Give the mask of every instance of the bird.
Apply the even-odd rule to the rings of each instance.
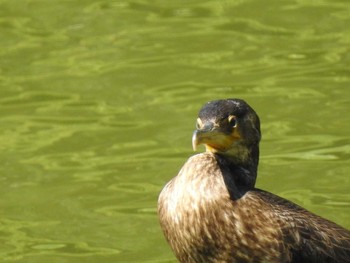
[[[235,98],[209,101],[200,109],[192,139],[193,150],[203,143],[206,150],[190,157],[176,176],[165,185],[158,197],[158,217],[164,236],[178,260],[183,263],[248,263],[252,262],[285,263],[343,263],[350,262],[350,231],[305,209],[298,205],[274,194],[255,187],[259,160],[259,144],[261,137],[259,117],[252,107],[242,99]]]

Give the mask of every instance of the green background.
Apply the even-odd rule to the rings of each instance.
[[[0,262],[46,263],[67,262],[101,263],[118,262],[177,262],[161,234],[156,213],[157,197],[164,184],[174,176],[188,157],[192,155],[191,138],[198,110],[208,100],[231,97],[244,98],[259,113],[262,124],[261,158],[257,186],[289,199],[324,217],[350,229],[350,124],[349,120],[350,88],[350,2],[340,0],[246,0],[207,1],[203,0],[150,1],[30,0],[0,0]]]

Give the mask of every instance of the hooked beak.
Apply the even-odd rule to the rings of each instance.
[[[211,135],[214,131],[214,124],[212,123],[208,123],[203,127],[194,131],[193,133],[192,140],[192,147],[195,152],[200,144],[208,142],[212,136]]]
[[[226,133],[213,125],[209,125],[202,128],[198,129],[193,132],[192,141],[192,146],[194,151],[196,151],[199,145],[204,144],[206,148],[206,151],[215,152],[224,152],[228,150],[236,140],[240,138],[239,134],[236,130],[231,133]]]
[[[196,151],[198,147],[201,144],[200,139],[199,132],[200,131],[196,130],[193,132],[192,141],[192,146],[194,151]]]

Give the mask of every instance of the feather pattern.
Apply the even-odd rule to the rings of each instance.
[[[350,231],[332,222],[318,216],[287,200],[268,192],[255,188],[259,158],[260,120],[252,108],[241,99],[229,99],[209,102],[199,112],[198,128],[193,135],[194,148],[199,143],[207,144],[207,152],[195,155],[189,158],[180,171],[163,189],[158,199],[158,211],[161,227],[167,240],[179,261],[183,263],[298,263],[302,262],[315,263],[350,263]]]
[[[267,192],[257,189],[246,189],[236,184],[234,179],[243,175],[228,174],[219,167],[217,159],[221,157],[210,153],[203,153],[191,157],[181,170],[179,174],[165,186],[159,197],[159,213],[161,225],[168,242],[174,251],[180,262],[308,262],[322,263],[327,262],[341,263],[350,262],[350,232],[334,223],[320,217],[287,200]]]

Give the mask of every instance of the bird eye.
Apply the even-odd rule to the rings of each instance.
[[[237,125],[237,121],[235,116],[233,115],[231,115],[228,117],[228,121],[230,125],[231,126],[235,128]]]
[[[197,118],[196,127],[196,129],[200,129],[202,126],[202,122],[200,118]]]

